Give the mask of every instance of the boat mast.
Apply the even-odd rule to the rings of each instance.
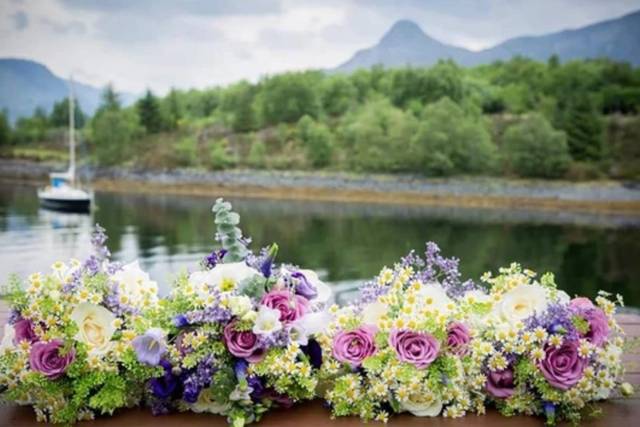
[[[69,82],[69,103],[68,101],[69,109],[69,160],[70,158],[69,170],[68,172],[70,176],[71,182],[73,185],[75,182],[75,116],[75,111],[73,89],[73,81],[71,76]]]

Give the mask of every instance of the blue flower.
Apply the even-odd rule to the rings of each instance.
[[[189,325],[189,321],[187,317],[183,314],[179,314],[181,315],[178,315],[173,318],[173,323],[175,327],[181,328],[186,326]]]
[[[164,332],[158,328],[151,328],[142,335],[137,337],[132,340],[132,345],[140,362],[153,366],[159,365],[162,355],[167,351],[165,341]]]
[[[266,256],[262,262],[260,266],[260,270],[265,278],[269,278],[272,273],[272,266],[278,251],[278,245],[274,243],[271,246]]]

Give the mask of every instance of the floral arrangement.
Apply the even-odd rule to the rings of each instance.
[[[600,292],[594,303],[585,297],[571,298],[556,287],[553,274],[547,272],[537,280],[535,273],[514,263],[510,267],[500,269],[498,275],[485,274],[482,279],[489,287],[478,307],[484,314],[471,347],[471,360],[484,373],[487,399],[504,415],[524,414],[544,416],[549,425],[565,419],[578,424],[583,414],[598,413],[592,402],[605,399],[617,391],[627,395],[633,392],[630,385],[622,382],[623,370],[621,359],[623,344],[623,332],[614,319],[617,304],[622,306],[622,298],[612,301],[607,293]]]
[[[442,257],[436,245],[430,242],[423,260],[413,252],[392,268],[384,268],[374,280],[365,285],[357,302],[344,308],[334,308],[335,319],[322,337],[323,352],[326,356],[322,368],[322,378],[330,383],[324,395],[335,416],[355,415],[365,419],[386,421],[391,413],[408,412],[417,416],[437,416],[460,417],[471,411],[484,411],[481,383],[471,384],[469,380],[478,378],[470,376],[470,350],[474,339],[468,314],[464,309],[460,309],[454,298],[462,293],[472,293],[477,291],[472,281],[461,283],[457,260]]]
[[[123,266],[110,262],[104,230],[97,226],[92,241],[96,250],[86,261],[55,262],[49,274],[31,274],[23,286],[16,278],[11,285],[9,300],[12,310],[9,322],[5,327],[0,350],[0,388],[2,400],[33,407],[39,421],[70,424],[79,420],[92,419],[95,414],[112,414],[116,409],[138,405],[144,394],[144,382],[158,370],[140,362],[136,354],[135,346],[138,334],[147,328],[147,314],[154,310],[158,304],[157,285],[134,263]]]
[[[39,421],[68,424],[111,413],[121,408],[147,404],[155,415],[186,410],[224,415],[234,427],[257,421],[271,408],[288,407],[301,401],[324,397],[334,416],[353,416],[386,422],[392,414],[405,412],[418,416],[460,417],[470,413],[483,414],[490,405],[506,416],[520,414],[544,416],[549,426],[565,420],[578,424],[584,415],[598,414],[594,403],[616,394],[631,395],[634,389],[622,380],[624,335],[614,316],[623,299],[600,292],[594,301],[581,297],[571,298],[557,287],[551,272],[540,276],[514,263],[496,276],[486,272],[479,282],[461,280],[457,259],[444,257],[435,243],[427,243],[423,257],[413,251],[361,287],[359,297],[346,307],[330,306],[331,290],[313,271],[277,261],[277,244],[253,253],[239,226],[239,216],[220,198],[213,207],[218,247],[203,260],[198,271],[180,273],[168,298],[158,298],[158,286],[135,262],[124,266],[111,261],[103,228],[97,226],[92,238],[95,253],[84,261],[56,262],[48,274],[34,273],[23,283],[13,279],[7,296],[12,310],[0,344],[0,400],[33,407]]]
[[[227,202],[217,200],[214,210],[218,231],[216,238],[222,247],[209,255],[202,263],[202,269],[179,277],[169,298],[163,302],[163,315],[155,321],[170,336],[170,346],[165,346],[163,338],[149,337],[157,343],[148,358],[163,369],[163,375],[149,381],[149,401],[155,414],[173,410],[187,410],[225,415],[235,427],[258,420],[264,412],[274,407],[289,407],[298,401],[315,398],[318,380],[317,373],[322,361],[321,349],[316,337],[330,320],[330,314],[324,309],[331,296],[330,288],[320,281],[314,272],[286,264],[276,265],[277,245],[266,248],[256,255],[247,250],[248,241],[237,226],[240,219]]]

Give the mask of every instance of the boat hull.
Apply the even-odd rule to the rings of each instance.
[[[67,212],[90,212],[91,199],[86,199],[66,200],[42,197],[39,197],[40,204],[43,208],[48,209]]]

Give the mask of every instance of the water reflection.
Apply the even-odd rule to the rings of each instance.
[[[518,260],[537,271],[553,270],[563,287],[570,292],[594,296],[598,288],[622,293],[630,306],[640,306],[640,262],[640,217],[631,215],[605,215],[564,212],[493,209],[474,209],[310,202],[236,199],[232,201],[240,214],[245,233],[253,237],[255,248],[277,240],[281,248],[280,258],[311,268],[322,270],[329,281],[338,282],[372,277],[383,265],[392,263],[411,249],[421,249],[426,240],[435,240],[446,252],[460,257],[464,277],[477,277],[484,271]],[[116,259],[124,261],[140,258],[143,266],[168,290],[168,277],[185,268],[193,268],[210,248],[214,231],[210,208],[215,196],[204,198],[166,195],[96,194],[97,211],[90,216],[72,216],[39,211],[33,187],[0,185],[0,278],[5,279],[10,272],[25,274],[36,269],[45,269],[56,259],[84,255],[89,248],[89,232],[93,223],[98,222],[108,230],[110,237],[109,245]]]

